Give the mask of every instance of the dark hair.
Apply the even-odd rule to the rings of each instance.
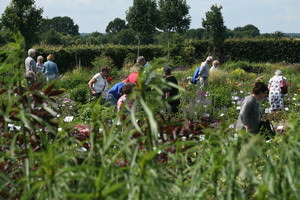
[[[164,72],[166,75],[170,75],[171,73],[171,68],[169,66],[165,66],[167,67],[164,67]]]
[[[122,94],[130,94],[131,92],[133,87],[136,86],[135,84],[131,82],[127,82],[127,84],[126,82],[122,88]]]
[[[109,69],[111,68],[107,66],[103,66],[102,68],[101,66],[101,72],[105,72],[109,73],[111,69]]]
[[[257,95],[261,93],[263,93],[267,91],[268,91],[268,89],[267,85],[262,82],[256,82],[253,89],[253,94]]]

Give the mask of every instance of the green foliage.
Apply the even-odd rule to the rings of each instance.
[[[126,21],[119,18],[115,18],[113,21],[109,22],[109,23],[106,28],[105,31],[107,33],[109,33],[114,34],[119,32],[122,31],[122,30],[127,28]]]
[[[202,25],[205,29],[213,43],[214,47],[222,47],[223,44],[225,39],[225,34],[226,28],[224,24],[223,17],[221,12],[222,6],[218,7],[217,5],[212,5],[211,7],[211,11],[206,12],[206,19],[202,19]]]
[[[60,16],[49,19],[44,19],[43,23],[43,27],[42,27],[45,32],[52,29],[56,31],[56,32],[73,35],[73,36],[78,35],[79,35],[79,26],[76,24],[74,24],[74,20],[67,16],[63,17],[58,17]]]
[[[233,33],[234,36],[233,37],[241,38],[244,37],[255,37],[260,35],[259,29],[253,25],[251,24],[249,24],[243,27],[238,27],[234,28]]]
[[[165,32],[182,32],[188,30],[191,21],[191,17],[189,15],[189,7],[186,2],[185,0],[159,0],[158,3],[159,6],[160,22],[158,27],[164,31]]]
[[[48,30],[49,31],[43,33],[41,37],[42,38],[42,42],[43,42],[48,45],[63,45],[62,36],[62,35],[53,29],[52,29]]]
[[[133,0],[133,4],[126,13],[126,19],[128,23],[129,28],[132,30],[136,37],[138,41],[137,58],[140,54],[140,48],[141,40],[146,37],[147,38],[151,38],[151,36],[155,31],[157,26],[158,20],[158,14],[156,2],[153,0]]]
[[[25,40],[26,49],[30,48],[34,43],[35,45],[36,40],[40,34],[39,31],[42,24],[42,17],[43,9],[39,8],[38,8],[34,5],[35,1],[33,0],[20,1],[18,0],[12,0],[10,4],[5,10],[3,14],[2,13],[1,21],[4,27],[5,27],[14,33],[20,32],[23,36]]]
[[[82,104],[88,103],[87,102],[89,94],[89,90],[87,86],[87,84],[81,84],[70,90],[70,98],[77,102],[81,103]]]

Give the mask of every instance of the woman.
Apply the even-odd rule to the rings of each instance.
[[[44,67],[43,60],[43,56],[38,56],[37,59],[36,68],[37,72],[42,72]]]
[[[178,88],[171,86],[163,90],[164,94],[163,99],[166,99],[171,109],[171,113],[176,113],[178,112],[178,108],[180,103],[180,101],[178,97],[179,96],[179,92]],[[164,67],[164,72],[165,80],[166,82],[170,82],[174,84],[174,85],[178,85],[177,79],[172,75],[171,74],[171,68],[167,66],[168,67]]]
[[[53,54],[49,54],[47,57],[47,62],[44,63],[43,73],[47,76],[46,77],[47,82],[52,80],[56,79],[57,76],[59,71],[58,72],[58,67],[56,63],[52,61],[54,60],[54,56]]]
[[[101,68],[101,72],[94,75],[88,84],[91,91],[90,101],[91,101],[98,99],[101,95],[103,101],[106,97],[105,95],[108,88],[108,86],[107,77],[110,71],[110,68],[107,66],[105,66]]]
[[[237,129],[240,129],[245,128],[247,132],[255,134],[259,132],[260,126],[260,109],[259,102],[265,100],[268,94],[268,86],[261,82],[256,82],[251,95],[247,96],[242,103],[241,108],[238,119],[237,125]]]
[[[286,84],[286,79],[283,75],[282,77],[282,73],[280,70],[276,70],[275,73],[275,74],[269,81],[268,87],[270,91],[269,95],[270,111],[282,110],[284,106],[284,94],[281,93],[281,83],[283,80]]]

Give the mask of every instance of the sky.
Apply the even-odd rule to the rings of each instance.
[[[242,27],[249,24],[256,26],[260,31],[260,33],[273,33],[277,31],[280,31],[284,33],[300,33],[300,0],[185,0],[190,7],[189,11],[191,18],[191,23],[190,28],[202,28],[202,19],[205,18],[205,13],[209,11],[212,5],[217,5],[223,7],[221,11],[223,16],[225,26],[230,29],[233,29],[237,27]],[[74,23],[78,25],[80,33],[89,33],[97,31],[103,33],[108,23],[118,17],[125,20],[126,16],[126,12],[133,4],[133,0],[35,0],[35,5],[40,8],[44,8],[43,17],[50,19],[57,16],[68,16],[74,20]],[[11,0],[0,0],[0,14],[2,15],[6,7],[10,4]]]

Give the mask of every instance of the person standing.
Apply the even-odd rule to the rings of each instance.
[[[37,57],[36,70],[38,72],[42,72],[44,67],[43,58],[43,56],[39,56]]]
[[[36,70],[36,63],[34,59],[35,55],[36,55],[36,51],[33,49],[29,49],[28,52],[28,56],[25,60],[25,64],[26,72],[33,71],[35,74]]]
[[[149,64],[144,57],[145,56],[140,56],[138,57],[136,62],[141,65],[144,69],[148,67],[149,66],[151,66]]]
[[[89,82],[88,84],[91,91],[90,97],[90,101],[96,100],[101,96],[102,98],[101,103],[103,103],[105,101],[106,97],[106,92],[108,88],[107,76],[109,75],[110,69],[108,66],[103,66],[100,73],[95,74]]]
[[[202,62],[199,70],[199,80],[198,84],[203,88],[206,88],[208,85],[209,69],[209,65],[213,62],[213,58],[212,56],[208,56],[204,62]]]
[[[281,70],[277,70],[276,69],[275,74],[269,81],[268,87],[270,91],[269,94],[270,111],[282,110],[284,106],[284,95],[281,90],[281,84],[283,81],[285,85],[286,83],[286,77],[283,76]]]
[[[260,107],[259,102],[265,100],[268,94],[268,86],[261,82],[256,82],[253,89],[252,94],[246,97],[242,103],[238,119],[236,126],[238,130],[244,128],[247,132],[251,133],[256,134],[259,132],[260,126]]]
[[[217,71],[218,69],[218,67],[220,64],[218,60],[214,60],[212,63],[212,67],[209,69],[209,73],[214,72],[212,71]]]
[[[168,88],[163,90],[164,94],[163,99],[165,99],[168,101],[168,105],[169,103],[171,109],[171,113],[176,113],[178,112],[178,108],[180,103],[179,96],[179,92],[178,88],[177,88],[173,86],[169,86]],[[164,67],[164,75],[166,82],[168,82],[172,83],[176,85],[178,85],[177,79],[172,75],[171,74],[171,68],[167,66],[168,67]]]
[[[54,54],[49,54],[47,57],[47,62],[44,63],[43,73],[46,75],[46,80],[47,82],[52,80],[56,79],[57,76],[59,71],[58,72],[58,67],[56,63],[52,61],[54,60]]]

